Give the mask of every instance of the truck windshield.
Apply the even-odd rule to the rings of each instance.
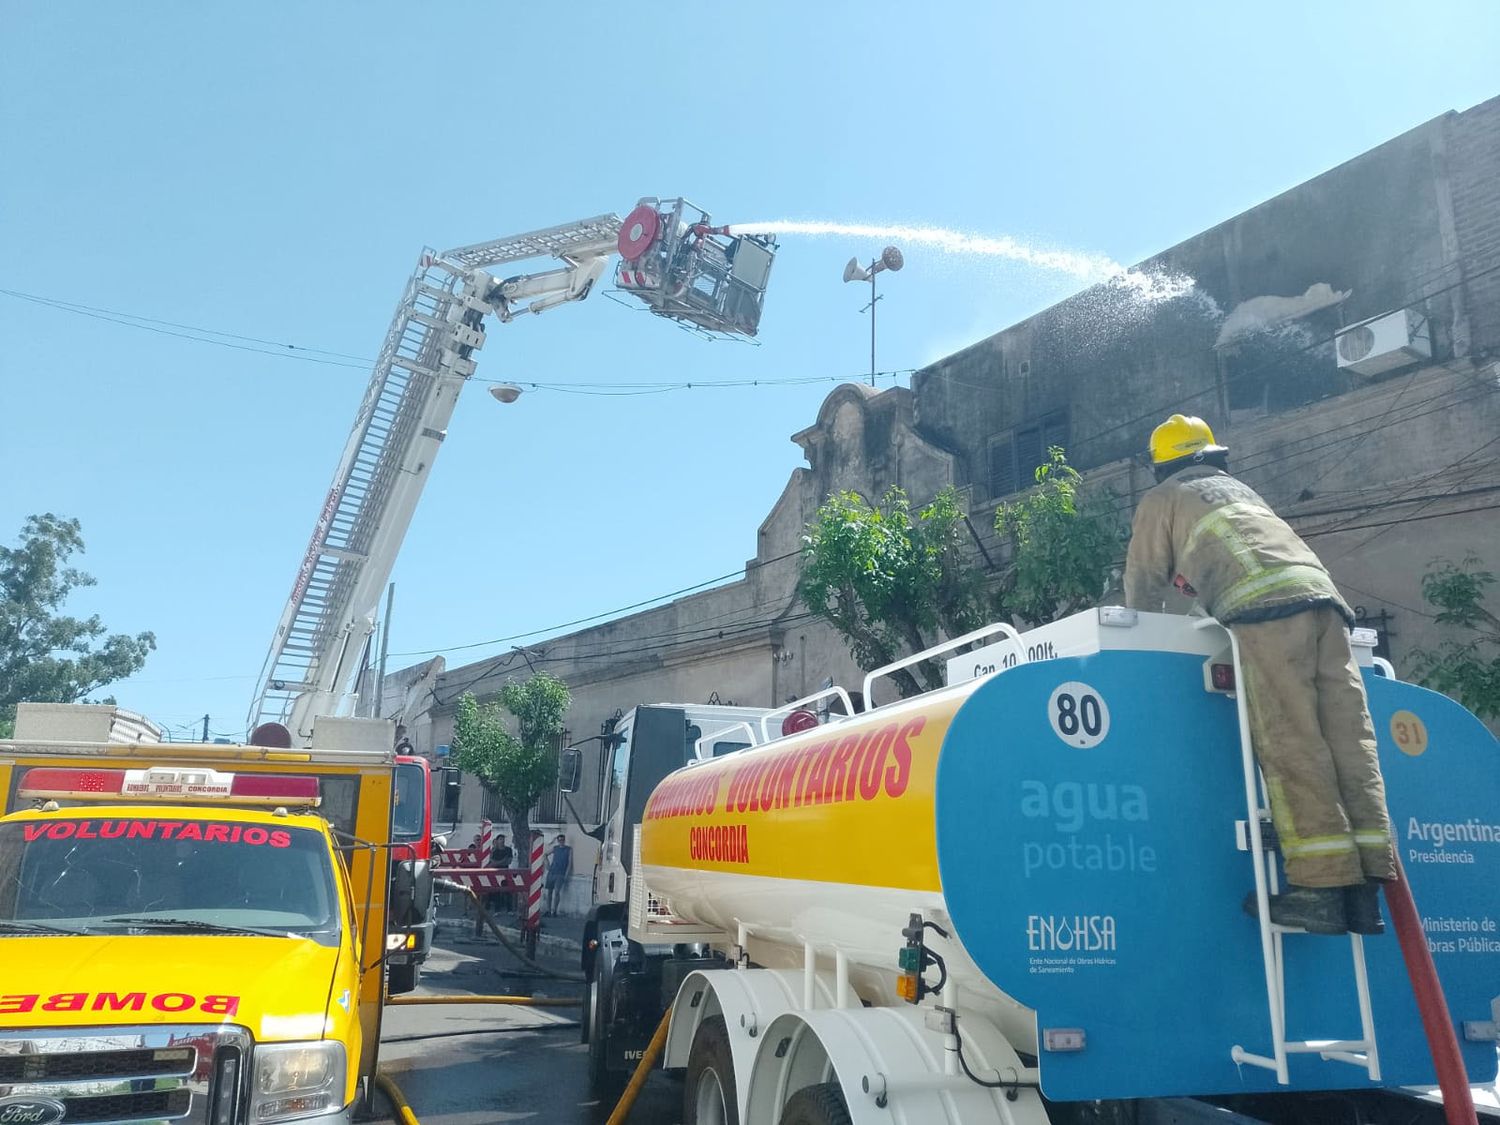
[[[38,924],[87,933],[156,932],[212,933],[229,931],[306,936],[325,944],[338,943],[339,903],[330,851],[322,835],[312,830],[238,822],[190,821],[148,818],[77,817],[0,823],[0,938]]]
[[[427,799],[426,775],[419,765],[411,763],[398,763],[396,770],[396,799],[393,817],[393,836],[399,840],[413,840],[421,837],[425,827],[425,807]]]

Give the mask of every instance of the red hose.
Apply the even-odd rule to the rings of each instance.
[[[1452,1021],[1410,889],[1397,854],[1397,878],[1383,886],[1435,1066],[1448,1125],[1478,1125],[1470,1086]]]

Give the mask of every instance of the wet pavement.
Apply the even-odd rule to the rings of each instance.
[[[543,1125],[605,1122],[613,1106],[595,1101],[588,1088],[586,1047],[579,1042],[579,1008],[457,1005],[388,1008],[382,1035],[381,1064],[403,1090],[421,1125],[478,1125],[495,1122],[533,1122]],[[417,995],[472,994],[582,996],[582,984],[552,979],[523,967],[498,944],[445,935],[424,968]],[[658,1072],[651,1076],[629,1119],[634,1123],[662,1125],[680,1121],[681,1087],[674,1077]],[[540,963],[563,972],[577,972],[577,957],[547,959]],[[382,1095],[376,1108],[387,1109]]]

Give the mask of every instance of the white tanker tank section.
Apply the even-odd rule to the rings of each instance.
[[[1056,1101],[1432,1084],[1432,1065],[1395,937],[1338,939],[1272,934],[1283,972],[1281,1009],[1270,993],[1260,925],[1239,906],[1254,883],[1237,699],[1211,665],[1232,662],[1225,632],[1212,621],[1096,609],[981,651],[974,679],[673,772],[646,805],[632,890],[630,937],[638,942],[706,942],[735,968],[692,972],[676,995],[665,1063],[701,1077],[703,1050],[718,1051],[716,1077],[743,1122],[777,1122],[799,1089],[842,1099],[853,1122],[1047,1122],[1037,1088]],[[1367,677],[1394,822],[1417,903],[1427,921],[1500,919],[1500,793],[1494,736],[1446,697],[1376,674]],[[1434,958],[1456,1022],[1483,1026],[1500,986],[1500,941],[1479,933]],[[1472,1081],[1495,1078],[1495,1043],[1464,1042]],[[1281,1072],[1236,1061],[1271,1054],[1291,1059]],[[1285,1022],[1286,1053],[1274,1050],[1276,1011]]]

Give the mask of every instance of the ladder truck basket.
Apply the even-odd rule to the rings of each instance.
[[[711,227],[709,214],[683,199],[660,200],[650,196],[642,200],[621,225],[618,246],[621,257],[614,276],[618,288],[642,300],[654,313],[684,322],[709,332],[752,337],[758,332],[766,287],[778,244],[770,235],[734,235],[727,226]]]

